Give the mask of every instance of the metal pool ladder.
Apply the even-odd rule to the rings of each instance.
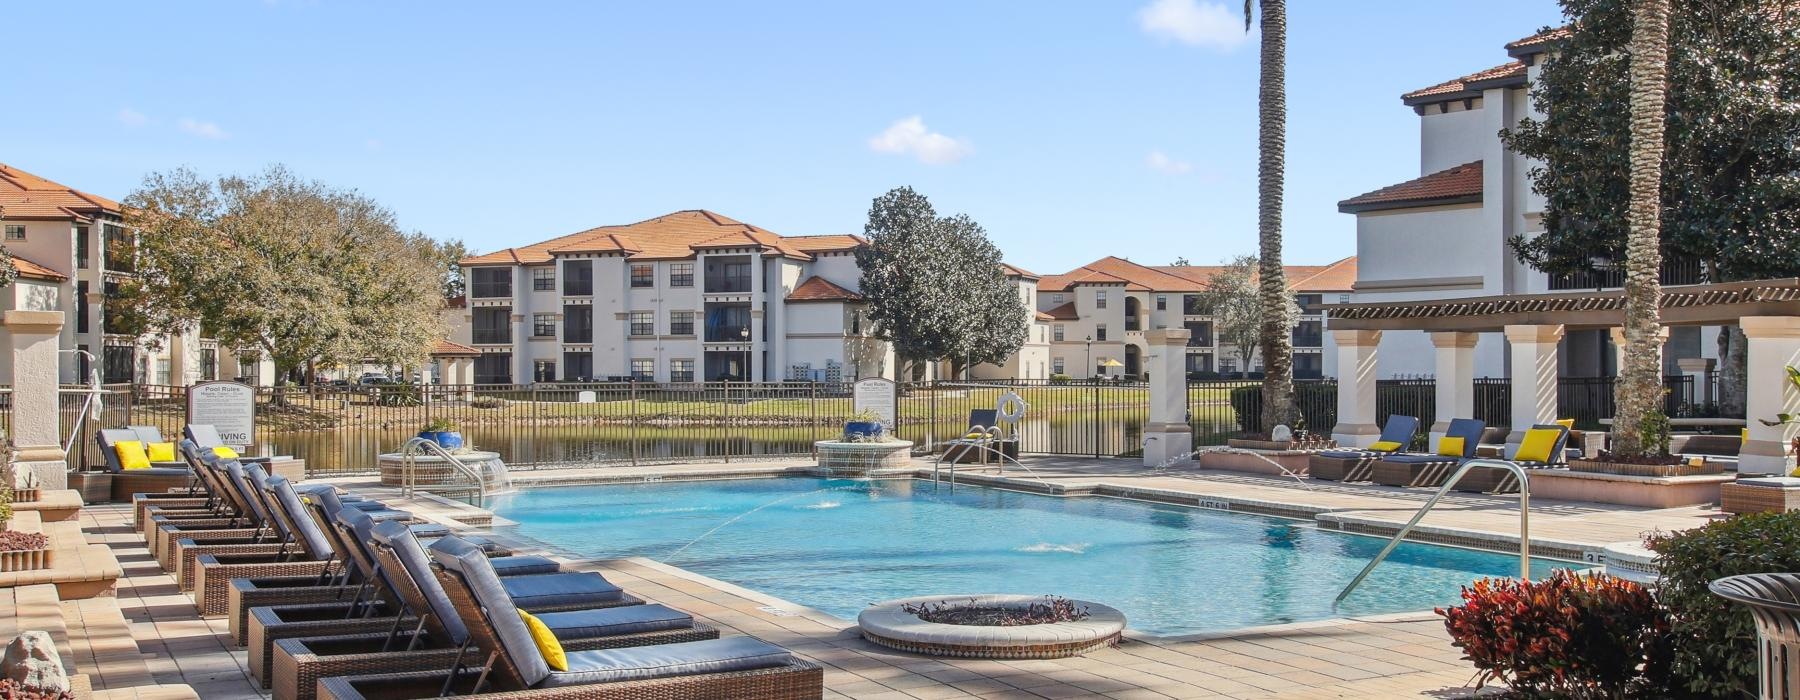
[[[1530,580],[1529,487],[1527,469],[1513,462],[1499,459],[1484,458],[1464,461],[1458,468],[1412,518],[1334,599],[1333,606],[1340,604],[1391,553],[1437,503],[1470,470],[1477,467],[1503,468],[1519,478],[1520,529],[1520,579]]]
[[[476,492],[475,506],[484,508],[488,490],[484,472],[470,467],[434,441],[419,437],[409,438],[402,448],[403,465],[402,496],[411,497],[417,492],[416,471],[416,457],[423,453],[427,453],[442,460],[454,470],[471,480]]]

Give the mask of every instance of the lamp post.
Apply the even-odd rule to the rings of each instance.
[[[744,361],[740,371],[740,381],[749,381],[750,373],[749,368],[749,364],[751,360],[751,350],[749,345],[750,339],[750,330],[747,324],[740,329],[740,337],[744,344]]]
[[[1091,369],[1094,379],[1098,379],[1099,370],[1094,364],[1092,358],[1092,348],[1093,336],[1090,334],[1085,337],[1087,356],[1087,364]]]

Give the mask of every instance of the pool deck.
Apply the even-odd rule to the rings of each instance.
[[[1184,638],[1152,637],[1131,633],[1120,647],[1071,659],[1034,661],[936,659],[880,648],[861,639],[850,621],[647,559],[570,562],[569,567],[599,571],[638,596],[685,610],[727,634],[748,634],[779,644],[826,667],[827,698],[1371,698],[1472,696],[1473,670],[1449,643],[1441,622],[1428,613],[1303,623]],[[1303,517],[1397,527],[1428,497],[1422,490],[1320,483],[1304,489],[1291,479],[1199,470],[1149,472],[1128,461],[1036,458],[1026,461],[1037,476],[1017,475],[1016,489],[1147,494],[1168,501],[1167,494],[1185,494],[1211,506],[1250,510],[1274,508]],[[263,697],[244,678],[244,652],[231,645],[222,621],[201,620],[131,533],[129,506],[104,505],[85,508],[81,520],[90,541],[111,546],[124,565],[116,601],[155,683],[187,683],[208,700]],[[1699,525],[1719,516],[1716,508],[1641,509],[1533,500],[1533,539],[1586,548]],[[514,480],[525,487],[589,482],[802,474],[811,464],[793,461],[629,467],[514,473]],[[1425,521],[1433,528],[1486,540],[1473,544],[1499,549],[1518,538],[1515,497],[1457,494]],[[399,505],[445,523],[468,523],[476,510],[427,497]],[[398,493],[364,477],[331,480],[391,501],[400,501]]]

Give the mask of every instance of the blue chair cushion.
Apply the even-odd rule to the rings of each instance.
[[[1379,456],[1390,453],[1362,450],[1334,450],[1317,453],[1319,456],[1336,459],[1360,459]]]
[[[501,580],[503,589],[517,607],[532,610],[547,608],[561,608],[621,601],[625,593],[596,572],[562,572],[556,573],[506,577]]]
[[[450,535],[451,531],[448,526],[434,523],[422,523],[408,526],[409,530],[415,537],[424,538],[438,538]]]
[[[277,504],[287,516],[290,525],[298,530],[298,534],[309,557],[315,561],[329,561],[336,555],[324,533],[320,531],[316,522],[307,512],[286,478],[277,476],[267,478],[266,485],[276,498]]]
[[[1452,462],[1460,462],[1462,458],[1451,456],[1411,453],[1393,454],[1382,457],[1381,461],[1393,463],[1418,464],[1424,464]]]
[[[591,638],[688,628],[694,623],[690,615],[658,604],[647,604],[600,609],[540,613],[536,616],[560,639]]]
[[[1770,488],[1800,488],[1800,478],[1792,477],[1758,477],[1754,478],[1739,478],[1735,483],[1740,485]]]
[[[1384,425],[1380,435],[1380,441],[1397,442],[1404,446],[1411,443],[1412,439],[1418,428],[1419,421],[1416,417],[1400,415],[1390,415]]]
[[[555,561],[542,556],[530,555],[520,555],[518,556],[492,557],[489,561],[498,575],[503,577],[545,574],[560,572],[560,564]]]
[[[464,625],[481,625],[487,627],[499,641],[500,648],[488,651],[503,653],[508,657],[525,685],[534,687],[551,673],[529,630],[518,614],[518,606],[482,551],[476,546],[453,536],[437,540],[428,549],[433,561],[458,577],[482,611],[479,618],[473,616],[463,620]],[[559,577],[563,574],[552,574],[544,577],[525,577],[525,579]],[[506,579],[515,582],[520,578]]]
[[[577,651],[568,654],[568,671],[552,672],[533,687],[546,688],[702,674],[742,671],[774,667],[791,662],[792,656],[788,651],[752,637],[739,636],[720,639],[616,649]]]
[[[187,466],[153,466],[152,467],[129,470],[125,470],[120,473],[126,476],[155,476],[178,477],[189,477],[193,474]],[[160,464],[171,465],[177,463],[155,463]]]
[[[400,521],[411,519],[412,515],[409,511],[377,509],[375,510],[363,510],[364,513],[368,515],[377,522]]]

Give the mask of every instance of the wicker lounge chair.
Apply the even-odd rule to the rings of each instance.
[[[96,432],[96,438],[105,461],[105,470],[113,475],[110,496],[114,502],[130,502],[136,493],[166,493],[174,489],[191,489],[195,487],[193,474],[186,462],[181,460],[153,462],[147,468],[125,469],[116,448],[119,442],[138,441],[148,445],[165,441],[157,428],[150,426],[129,426],[125,428],[102,429]]]
[[[1731,576],[1712,581],[1708,588],[1714,594],[1748,608],[1756,624],[1758,640],[1759,670],[1758,692],[1761,698],[1800,698],[1800,573],[1770,573]]]
[[[1387,452],[1366,450],[1335,450],[1320,452],[1309,456],[1308,475],[1314,478],[1338,481],[1366,481],[1370,479],[1373,464]],[[1410,444],[1420,422],[1416,417],[1400,415],[1390,415],[1384,425],[1378,442],[1400,443],[1402,450]]]
[[[1463,460],[1474,457],[1485,425],[1481,420],[1454,418],[1447,428],[1445,438],[1462,438],[1461,451],[1454,455],[1443,455],[1441,447],[1438,453],[1412,453],[1388,454],[1381,457],[1371,466],[1371,481],[1380,485],[1411,487],[1439,487],[1450,476]]]
[[[196,556],[192,577],[196,604],[203,616],[242,615],[249,607],[315,600],[324,591],[328,594],[342,589],[343,567],[329,540],[305,512],[299,496],[284,476],[264,480],[264,489],[271,498],[270,519],[289,534],[285,542],[267,544],[237,545],[246,549],[225,553],[203,553]],[[245,470],[261,471],[254,464]],[[234,601],[241,606],[234,610],[231,606]],[[238,578],[249,582],[233,584]]]
[[[518,697],[571,698],[729,698],[736,700],[813,699],[823,695],[823,670],[778,647],[748,636],[618,649],[572,651],[567,654],[568,671],[551,671],[487,560],[471,548],[442,547],[449,539],[433,546],[434,571],[470,637],[456,664],[444,671],[326,678],[318,683],[320,698],[413,697],[450,692],[473,695],[484,691],[532,691]],[[483,660],[478,668],[463,668],[460,659]]]
[[[1516,492],[1519,486],[1517,478],[1509,470],[1487,467],[1477,467],[1469,471],[1454,487],[1456,491],[1475,493],[1505,493]],[[1506,459],[1527,469],[1547,469],[1566,465],[1568,456],[1566,447],[1569,431],[1565,426],[1554,424],[1531,425],[1532,431],[1554,430],[1558,433],[1550,452],[1550,461],[1523,461],[1516,459],[1519,446],[1510,446]]]

